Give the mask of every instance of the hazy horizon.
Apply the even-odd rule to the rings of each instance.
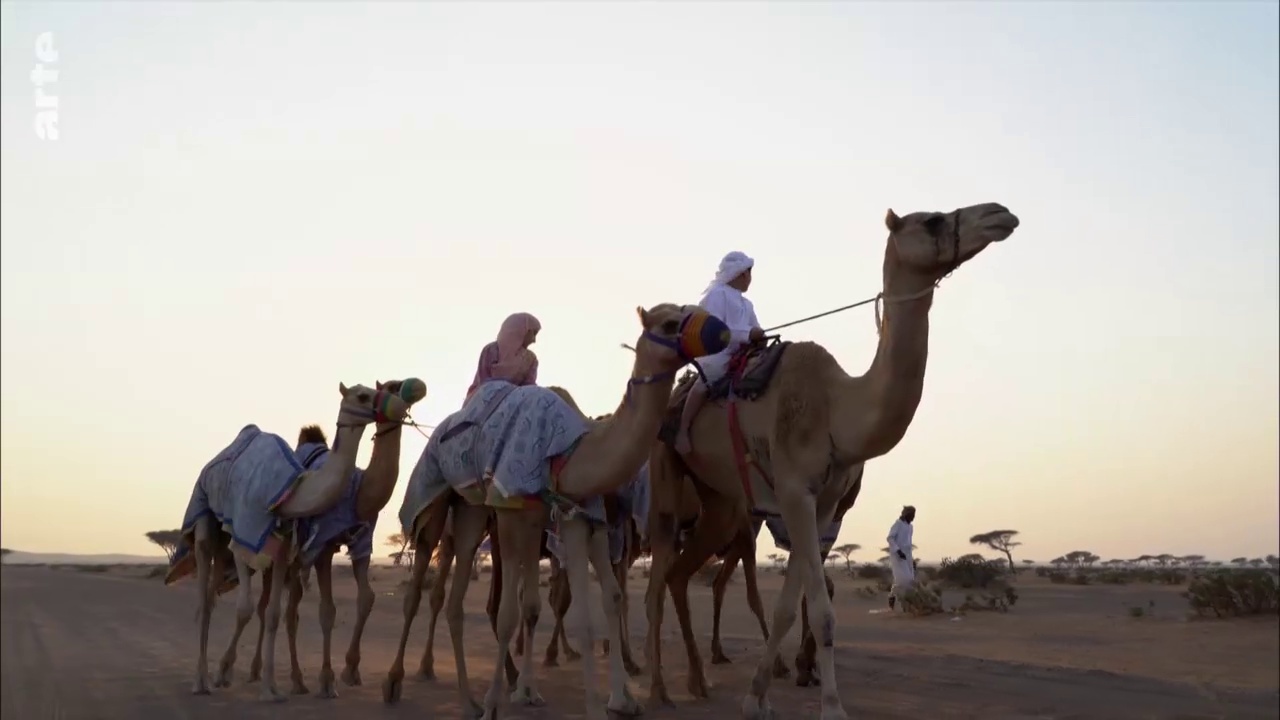
[[[879,290],[886,207],[902,213],[998,201],[1020,216],[1020,230],[943,281],[932,308],[928,379],[913,425],[895,451],[868,464],[863,492],[840,534],[873,561],[903,503],[918,506],[915,540],[926,559],[970,553],[969,535],[1004,527],[1021,530],[1019,556],[1043,561],[1080,548],[1108,558],[1157,554],[1260,557],[1280,550],[1280,65],[1277,3],[602,3],[20,3],[2,2],[0,151],[0,543],[39,552],[148,554],[144,532],[179,526],[197,472],[249,422],[293,441],[301,424],[320,423],[332,434],[338,385],[417,375],[430,387],[414,415],[432,425],[460,406],[480,349],[508,313],[527,310],[542,319],[540,383],[566,386],[589,415],[615,409],[629,371],[637,305],[696,302],[722,254],[739,249],[757,258],[752,298],[766,327],[870,297]],[[820,341],[853,374],[869,365],[877,342],[869,306],[786,330],[787,339]],[[48,31],[55,42],[59,138],[35,136],[35,38]],[[378,539],[395,532],[402,491],[426,440],[404,432],[399,490],[379,518]]]

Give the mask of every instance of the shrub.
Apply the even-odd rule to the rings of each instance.
[[[890,575],[888,569],[878,565],[867,563],[859,566],[856,571],[856,577],[860,579],[877,580],[888,578]]]
[[[1133,577],[1128,572],[1113,570],[1107,570],[1098,574],[1097,580],[1104,584],[1125,585],[1129,583]]]
[[[918,583],[897,599],[905,613],[915,616],[925,616],[945,612],[941,600],[941,591],[931,587],[924,583]]]
[[[976,556],[967,556],[955,560],[948,558],[944,559],[936,572],[937,580],[962,588],[986,588],[994,582],[1003,578],[1005,574],[1003,563],[986,560]]]
[[[1214,571],[1195,578],[1184,595],[1195,612],[1202,616],[1228,617],[1280,613],[1280,593],[1275,576],[1265,570],[1249,570]]]
[[[1070,575],[1067,573],[1059,571],[1053,571],[1047,574],[1051,584],[1067,584],[1070,580]]]
[[[967,594],[961,605],[956,608],[956,612],[975,611],[989,611],[1006,612],[1015,605],[1019,597],[1015,589],[1011,587],[1004,588],[977,594]]]

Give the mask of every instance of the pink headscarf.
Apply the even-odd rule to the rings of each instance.
[[[527,348],[526,342],[529,334],[541,329],[541,324],[532,314],[520,312],[510,315],[503,322],[496,340],[487,344],[481,352],[475,378],[467,393],[468,398],[484,381],[494,379],[505,380],[516,385],[529,385],[536,384],[538,364],[537,356]]]

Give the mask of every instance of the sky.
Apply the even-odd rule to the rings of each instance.
[[[874,560],[902,504],[918,506],[915,540],[925,560],[970,553],[969,535],[1001,527],[1020,530],[1019,557],[1044,561],[1076,549],[1119,558],[1160,553],[1258,557],[1279,550],[1280,107],[1276,2],[1084,3],[642,3],[343,3],[3,2],[1,144],[0,534],[4,547],[37,552],[154,553],[143,532],[178,526],[199,470],[249,422],[293,440],[301,424],[335,422],[338,385],[417,375],[431,388],[414,417],[433,424],[460,406],[481,349],[508,313],[527,310],[542,319],[540,383],[566,386],[590,415],[616,408],[634,357],[618,348],[639,335],[635,306],[695,302],[725,252],[742,249],[757,260],[750,296],[765,327],[871,297],[880,289],[886,207],[902,213],[1000,201],[1020,216],[1021,228],[944,281],[933,303],[928,377],[916,420],[896,450],[868,464],[863,491],[839,538],[866,547],[854,559]],[[786,338],[821,342],[852,375],[869,366],[877,339],[869,306],[787,329]],[[47,31],[56,49],[57,140],[35,134],[35,38]],[[407,430],[401,458],[403,488],[426,440]],[[380,536],[397,531],[400,490],[379,519]]]

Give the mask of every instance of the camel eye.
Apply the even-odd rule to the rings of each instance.
[[[679,321],[675,320],[666,320],[661,327],[662,333],[668,335],[675,335],[679,330]]]
[[[368,403],[371,398],[370,394],[367,392],[361,392],[357,394],[357,401],[361,403]]]

